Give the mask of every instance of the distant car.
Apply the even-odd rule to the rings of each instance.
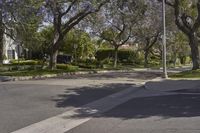
[[[58,55],[57,58],[57,63],[60,64],[67,64],[72,62],[72,56],[70,55]]]

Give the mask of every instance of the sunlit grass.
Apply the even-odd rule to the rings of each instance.
[[[175,74],[170,75],[170,78],[200,78],[200,69],[198,70],[194,70],[186,71]]]

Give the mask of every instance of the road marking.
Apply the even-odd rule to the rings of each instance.
[[[120,92],[113,94],[101,99],[88,104],[72,110],[68,111],[64,113],[47,119],[37,123],[31,125],[13,132],[11,133],[63,133],[90,120],[92,117],[105,112],[121,104],[126,102],[134,97],[134,93],[140,90],[141,90],[141,86],[134,86]]]

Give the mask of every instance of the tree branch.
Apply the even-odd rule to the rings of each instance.
[[[175,0],[174,6],[175,14],[175,22],[179,29],[183,31],[185,34],[189,34],[190,33],[190,29],[186,28],[185,24],[183,22],[182,16],[180,12],[180,1],[179,0]]]
[[[174,4],[170,2],[167,0],[165,0],[165,3],[169,6],[174,7]],[[162,2],[162,0],[157,0],[160,2]]]
[[[193,31],[197,31],[200,26],[200,0],[198,0],[197,6],[198,12],[198,16],[195,21],[193,28]]]
[[[68,12],[69,14],[69,12],[73,6],[78,0],[73,0],[69,6],[61,15],[62,16],[66,15]]]
[[[64,24],[63,29],[63,34],[65,34],[72,28],[76,25],[87,16],[90,14],[94,13],[99,11],[103,5],[107,3],[109,1],[102,1],[104,2],[100,3],[98,7],[94,10],[90,10],[89,7],[84,9],[84,10],[76,14],[74,17],[70,18],[70,20]]]

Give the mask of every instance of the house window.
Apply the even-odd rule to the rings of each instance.
[[[8,59],[15,59],[15,50],[7,50]]]

